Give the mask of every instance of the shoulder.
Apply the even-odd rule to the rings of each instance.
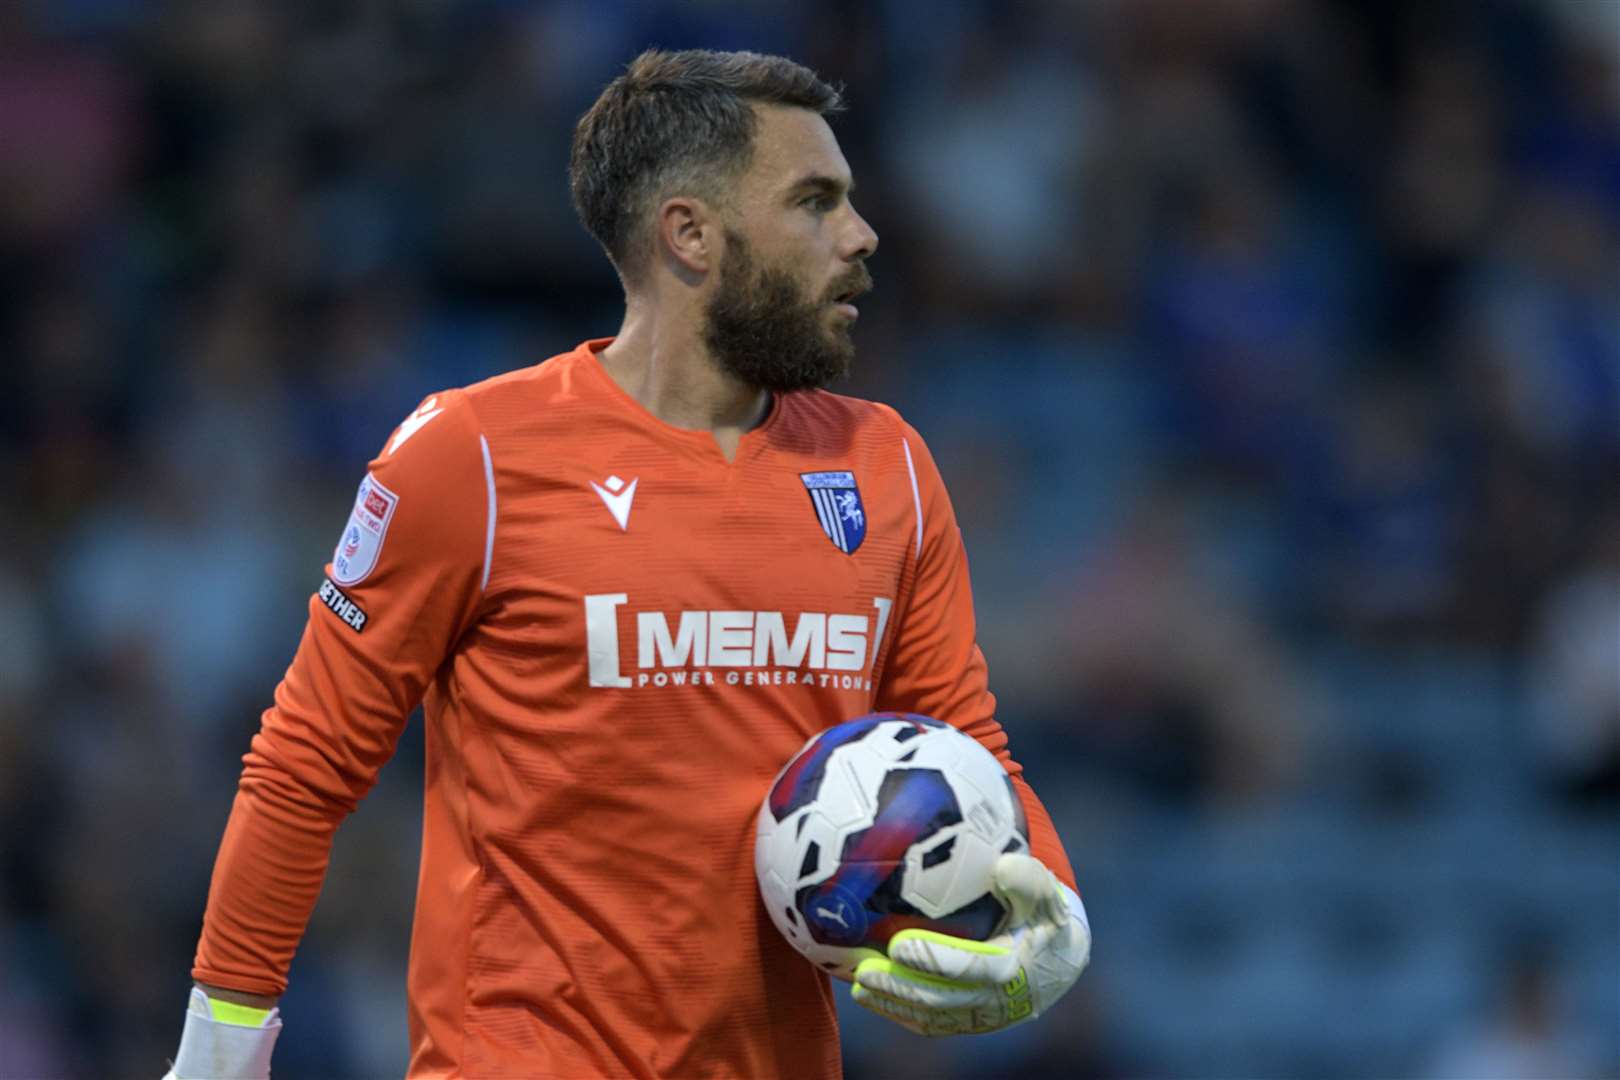
[[[465,389],[453,388],[431,392],[397,424],[367,466],[368,481],[386,494],[412,492],[418,501],[426,497],[436,502],[463,492],[484,472],[481,427]]]
[[[393,430],[369,463],[361,481],[348,522],[333,555],[330,576],[337,585],[350,587],[372,578],[373,569],[378,571],[378,580],[387,580],[401,566],[438,558],[441,554],[472,555],[485,524],[485,462],[479,430],[463,389],[447,389],[427,395]],[[403,551],[410,557],[402,563],[398,555]]]
[[[884,468],[898,468],[914,475],[933,475],[936,471],[931,454],[918,430],[905,420],[896,408],[886,403],[821,390],[791,394],[784,402],[778,427],[781,443],[793,449],[837,457],[851,457],[878,463]]]
[[[571,394],[579,398],[578,385],[580,347],[530,366],[516,369],[474,383],[430,392],[396,427],[369,464],[370,474],[386,483],[391,476],[401,484],[445,495],[454,490],[482,492],[495,486],[495,468],[502,450],[532,444],[535,436],[545,437],[566,411],[555,408],[555,403]]]
[[[547,408],[578,401],[583,395],[582,347],[555,355],[537,364],[503,373],[464,387],[458,393],[465,398],[467,407],[485,428],[500,429],[516,424],[528,425],[544,418]]]
[[[897,453],[899,440],[921,441],[916,430],[906,422],[895,408],[885,403],[821,390],[791,394],[783,404],[784,426],[799,431],[809,430],[832,434],[844,439],[854,438],[858,441],[875,440],[895,446]]]

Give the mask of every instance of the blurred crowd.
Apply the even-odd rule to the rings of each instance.
[[[782,51],[844,84],[851,109],[834,125],[860,185],[856,204],[883,236],[850,392],[892,402],[928,437],[954,496],[972,561],[982,640],[1013,745],[1065,834],[1097,932],[1095,963],[1059,1020],[965,1043],[924,1043],[858,1014],[845,1025],[850,1077],[1367,1075],[1589,1077],[1620,1073],[1620,6],[1615,0],[1067,0],[1052,3],[706,0],[24,0],[0,5],[0,1077],[156,1076],[176,1044],[209,872],[245,746],[288,659],[366,460],[427,393],[533,363],[618,327],[619,285],[570,210],[564,165],[572,122],[630,57],[648,44]],[[403,978],[418,842],[422,734],[415,720],[377,790],[341,833],[326,891],[293,972],[277,1076],[397,1076],[405,1063]]]

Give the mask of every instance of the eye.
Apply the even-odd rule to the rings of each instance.
[[[830,212],[836,208],[838,200],[835,196],[825,193],[819,193],[807,197],[801,201],[800,205],[822,213]]]

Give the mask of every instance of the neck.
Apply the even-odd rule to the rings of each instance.
[[[759,425],[770,411],[770,392],[742,383],[723,371],[704,345],[695,313],[670,315],[633,299],[627,303],[625,318],[616,339],[599,354],[604,369],[622,389],[660,420],[680,428],[712,431],[729,458],[741,434]]]

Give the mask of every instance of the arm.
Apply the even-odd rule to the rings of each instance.
[[[216,1003],[269,1010],[286,987],[287,971],[321,888],[336,827],[364,797],[395,748],[399,733],[480,603],[491,507],[478,425],[463,397],[454,392],[438,396],[430,419],[419,409],[374,459],[321,587],[312,599],[304,637],[244,760],[240,785],[217,857],[193,973],[198,987],[175,1072],[183,1078],[194,1027],[205,1034],[218,1025],[256,1018]]]
[[[901,422],[902,449],[916,495],[919,523],[913,582],[879,681],[877,708],[916,712],[949,722],[980,741],[1001,760],[1025,809],[1030,831],[1030,854],[1004,854],[995,866],[993,888],[1011,913],[1006,931],[987,942],[966,941],[923,930],[902,931],[889,943],[888,956],[868,959],[858,967],[853,995],[858,1003],[922,1034],[943,1034],[991,1031],[1038,1016],[1066,992],[1090,960],[1090,927],[1072,869],[1050,817],[1009,753],[1007,735],[995,718],[995,700],[988,688],[986,665],[975,639],[975,621],[965,552],[948,495],[922,438]]]
[[[1032,853],[1074,889],[1075,878],[1066,853],[1046,809],[1022,775],[1022,766],[1012,758],[1007,734],[995,718],[996,700],[988,687],[987,665],[976,641],[976,625],[966,553],[950,500],[933,459],[919,434],[899,420],[907,466],[914,475],[921,518],[921,546],[915,556],[913,583],[903,611],[897,613],[892,646],[884,662],[876,697],[877,709],[914,712],[951,723],[979,741],[1002,761],[1023,804],[1029,824]]]

